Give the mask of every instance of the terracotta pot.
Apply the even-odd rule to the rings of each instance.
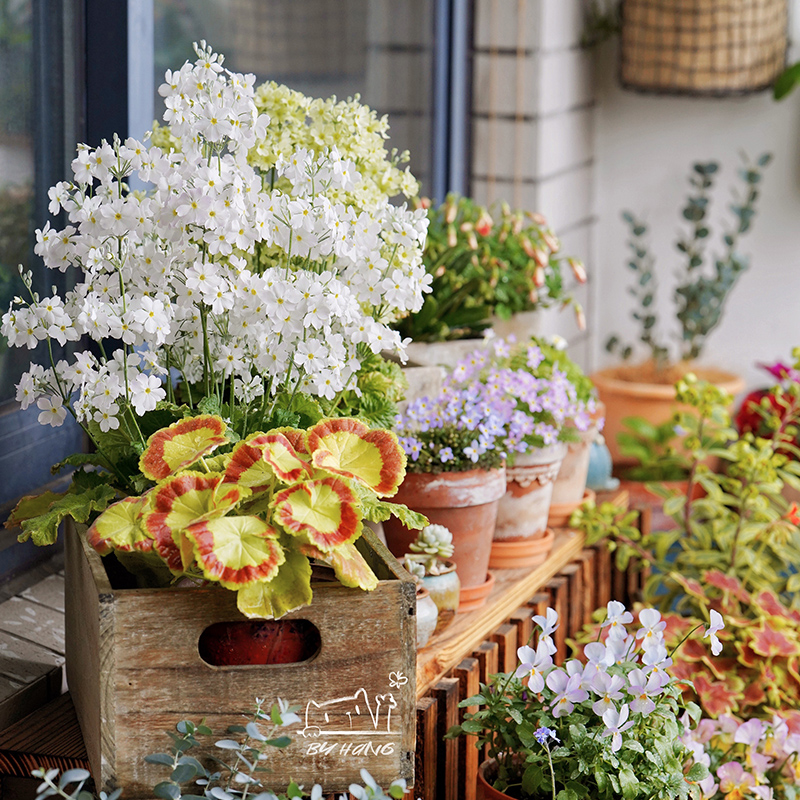
[[[476,339],[464,339],[441,342],[410,342],[405,350],[410,360],[422,366],[441,366],[452,368],[461,360],[476,350],[485,347],[488,340],[481,338]]]
[[[589,377],[595,384],[600,398],[606,406],[606,419],[603,433],[614,464],[632,464],[632,460],[623,458],[619,450],[616,436],[623,431],[622,420],[627,417],[636,416],[642,417],[656,425],[668,421],[680,407],[675,400],[675,391],[672,383],[658,384],[637,381],[636,377],[641,365],[626,365],[597,371]],[[741,378],[725,371],[702,367],[690,367],[700,380],[707,380],[734,395],[744,390],[745,384]]]
[[[495,540],[492,544],[489,563],[491,569],[515,569],[524,567],[529,568],[538,566],[546,560],[552,548],[554,540],[554,531],[548,527],[541,536],[519,540]]]
[[[421,649],[427,644],[434,632],[437,626],[438,616],[438,609],[429,592],[424,586],[418,586],[416,594],[416,624],[417,628],[416,641],[416,648]]]
[[[495,580],[494,576],[491,572],[487,572],[485,579],[482,583],[476,586],[468,587],[462,587],[460,593],[460,599],[458,609],[459,613],[471,611],[481,608],[485,603],[494,586]]]
[[[497,469],[433,474],[408,473],[392,501],[404,504],[410,508],[427,516],[432,524],[442,524],[453,533],[454,553],[452,557],[463,589],[485,584],[491,546],[497,515],[498,502],[504,493],[506,485],[505,467]],[[416,539],[417,531],[411,531],[393,517],[383,523],[388,548],[399,558],[410,551],[410,544]]]
[[[581,499],[578,503],[567,503],[561,504],[551,503],[548,519],[548,526],[552,528],[558,528],[567,527],[572,513],[584,502],[589,501],[594,502],[596,498],[595,491],[586,488]]]
[[[514,336],[518,342],[525,342],[532,337],[541,335],[543,324],[543,311],[537,310],[524,311],[513,315],[508,321],[496,316],[491,316],[492,328],[496,336],[503,338]]]
[[[499,504],[496,530],[494,536],[495,540],[528,539],[541,536],[546,528],[554,482],[566,451],[566,445],[559,443],[551,446],[534,450],[516,457],[514,465],[507,467],[507,490]]]
[[[453,619],[458,610],[460,598],[460,581],[453,562],[447,560],[448,569],[438,575],[426,575],[421,581],[430,594],[431,598],[438,608],[438,619],[436,629],[436,633],[447,627]]]
[[[580,504],[586,487],[591,447],[598,435],[598,423],[594,421],[586,431],[576,431],[579,440],[566,443],[567,450],[554,483],[551,501],[551,505]]]
[[[480,764],[477,775],[477,796],[478,800],[513,800],[512,796],[495,789],[490,785],[486,777],[487,771],[490,776],[495,766],[495,762],[492,758]]]

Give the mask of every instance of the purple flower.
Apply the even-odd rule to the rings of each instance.
[[[630,705],[631,710],[648,716],[655,708],[655,703],[651,698],[661,694],[668,679],[664,673],[651,672],[648,677],[641,669],[634,669],[628,674],[629,686],[628,692],[633,699]]]
[[[534,732],[534,736],[540,744],[545,745],[548,739],[553,739],[556,743],[560,743],[560,741],[556,734],[555,730],[543,726],[539,728]]]
[[[606,673],[596,673],[591,677],[590,687],[599,697],[592,706],[594,713],[602,717],[607,710],[615,708],[614,701],[623,699],[623,695],[621,691],[625,684],[624,678],[619,675],[610,675]]]
[[[547,675],[546,684],[556,695],[553,701],[552,710],[553,715],[557,718],[571,713],[574,708],[574,704],[582,702],[588,698],[588,693],[581,686],[582,678],[580,674],[569,675],[560,669],[556,669]]]
[[[617,752],[622,746],[622,733],[633,725],[633,721],[628,721],[629,711],[628,705],[624,704],[619,710],[611,709],[607,710],[602,717],[604,723],[606,727],[602,735],[604,737],[612,735],[612,752]]]
[[[526,645],[519,647],[517,653],[520,663],[514,675],[519,678],[529,676],[528,686],[531,691],[538,694],[543,690],[545,684],[544,673],[553,666],[552,659],[547,649],[540,643],[536,650]]]
[[[453,460],[454,456],[452,448],[448,446],[441,448],[439,452],[439,457],[442,463],[446,463],[449,461]]]

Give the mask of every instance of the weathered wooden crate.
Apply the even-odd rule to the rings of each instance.
[[[273,703],[278,696],[302,707],[300,723],[283,730],[293,739],[285,750],[270,749],[271,788],[283,789],[291,778],[308,788],[317,781],[329,792],[345,790],[365,767],[383,786],[400,777],[413,781],[415,741],[415,590],[413,582],[371,531],[365,531],[359,546],[381,582],[372,593],[346,588],[335,582],[315,583],[313,604],[284,618],[309,620],[320,632],[321,646],[316,656],[297,664],[213,667],[201,659],[197,644],[203,631],[214,623],[246,620],[236,609],[235,594],[222,588],[114,589],[102,560],[75,530],[66,532],[66,651],[68,680],[98,788],[123,787],[126,800],[152,796],[152,786],[168,777],[163,768],[143,762],[146,755],[169,749],[167,733],[182,719],[205,720],[220,739],[231,724],[241,724],[252,710],[257,696]],[[220,752],[210,742],[203,755]]]

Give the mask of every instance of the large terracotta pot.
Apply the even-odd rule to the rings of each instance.
[[[636,377],[641,367],[636,365],[624,365],[598,371],[590,376],[596,387],[600,398],[606,407],[606,419],[603,431],[608,448],[615,464],[632,464],[632,460],[623,458],[618,447],[616,436],[624,430],[622,419],[633,416],[643,417],[655,425],[668,421],[680,407],[675,400],[675,391],[672,383],[659,384],[636,381]],[[711,368],[692,366],[691,370],[702,380],[707,380],[734,395],[744,390],[745,384],[741,378],[731,373]]]
[[[512,796],[495,789],[491,786],[486,777],[487,772],[491,776],[492,770],[496,769],[496,763],[492,758],[481,763],[478,770],[477,779],[477,796],[478,800],[513,800]]]
[[[507,467],[507,490],[499,503],[497,525],[494,537],[496,541],[519,540],[529,540],[542,537],[546,529],[554,483],[567,449],[564,443],[553,445],[517,455],[513,466]]]
[[[498,502],[505,492],[506,484],[505,467],[492,470],[475,470],[434,474],[408,473],[392,501],[404,504],[410,508],[427,516],[431,523],[443,525],[453,533],[454,554],[452,558],[463,589],[486,584],[489,556],[497,515]],[[388,547],[394,555],[400,558],[410,551],[410,545],[416,538],[418,532],[409,530],[393,516],[384,522],[384,530]]]

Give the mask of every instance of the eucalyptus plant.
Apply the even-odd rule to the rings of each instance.
[[[749,267],[749,258],[738,250],[740,238],[750,231],[755,214],[764,169],[771,161],[771,154],[764,153],[753,164],[744,157],[744,166],[737,172],[742,185],[729,207],[733,219],[723,236],[721,253],[710,253],[709,241],[712,234],[710,219],[712,192],[720,164],[714,161],[694,163],[689,178],[691,191],[681,211],[682,219],[691,227],[675,242],[682,261],[674,293],[675,315],[680,326],[677,348],[670,345],[671,336],[659,327],[657,315],[657,280],[654,268],[655,258],[647,241],[648,226],[628,210],[621,215],[628,226],[630,237],[628,244],[630,252],[628,264],[633,280],[628,290],[637,305],[631,315],[639,329],[637,339],[648,352],[658,371],[663,371],[671,362],[695,359],[701,355],[708,337],[721,321],[727,299],[738,279]],[[614,334],[607,340],[606,349],[627,360],[634,354],[634,346]]]

